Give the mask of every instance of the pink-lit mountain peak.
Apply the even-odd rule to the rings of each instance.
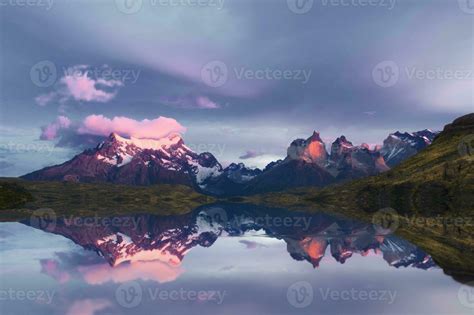
[[[148,149],[155,150],[168,149],[174,146],[184,145],[181,135],[175,133],[159,139],[135,138],[136,137],[125,138],[114,132],[109,135],[109,137],[101,144],[118,144],[122,146],[132,146],[136,147],[140,149]]]
[[[320,136],[318,132],[314,131],[312,135],[308,138],[306,140],[302,139],[297,139],[293,141],[287,151],[288,159],[301,160],[305,161],[309,163],[316,163],[322,166],[326,163],[328,155],[326,150],[325,145]]]

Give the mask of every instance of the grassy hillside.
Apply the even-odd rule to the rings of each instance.
[[[273,193],[246,198],[247,202],[262,204],[285,206],[291,209],[305,209],[309,211],[323,211],[343,214],[349,217],[371,222],[381,209],[391,207],[397,214],[392,218],[400,224],[395,233],[419,246],[429,253],[445,271],[456,276],[474,276],[474,192],[474,152],[466,151],[467,145],[474,148],[474,113],[456,119],[453,123],[446,126],[442,132],[429,147],[386,173],[340,185],[329,186],[323,189],[309,188],[298,189],[282,193]]]
[[[459,148],[465,141],[474,139],[474,113],[457,119],[451,124],[446,126],[444,130],[434,141],[432,145],[393,169],[380,175],[362,179],[343,184],[330,186],[323,189],[307,188],[294,190],[283,193],[274,193],[246,198],[253,201],[293,205],[298,204],[314,204],[335,206],[347,209],[361,209],[367,212],[374,212],[381,208],[388,207],[396,208],[402,214],[416,214],[428,216],[443,214],[472,214],[474,210],[474,152],[470,155],[461,153]]]
[[[41,208],[52,208],[58,216],[62,214],[89,215],[115,215],[135,213],[146,213],[173,214],[188,212],[203,204],[213,202],[214,198],[196,193],[192,188],[178,185],[160,185],[143,187],[106,184],[91,184],[60,182],[38,182],[26,181],[18,179],[0,179],[0,221],[14,220],[29,217],[33,210]]]

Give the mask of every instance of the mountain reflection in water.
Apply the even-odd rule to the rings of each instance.
[[[199,208],[190,213],[176,216],[158,216],[147,214],[129,216],[102,218],[78,218],[73,216],[58,219],[53,227],[46,225],[36,227],[64,236],[86,249],[94,251],[109,264],[99,263],[94,259],[87,258],[78,269],[89,283],[101,283],[111,280],[123,280],[139,278],[165,282],[174,280],[182,273],[181,264],[187,253],[197,246],[210,247],[221,237],[243,236],[249,233],[259,237],[266,237],[285,241],[288,254],[295,260],[308,262],[316,269],[325,255],[331,255],[334,260],[342,264],[355,255],[378,255],[393,267],[411,267],[428,269],[436,266],[431,257],[414,245],[394,235],[377,229],[373,225],[343,218],[339,218],[322,213],[308,214],[277,209],[261,208],[249,205],[217,204]],[[68,277],[58,269],[58,262],[51,260],[41,260],[43,271],[60,280]],[[240,242],[249,248],[258,247],[258,242],[246,240]]]
[[[48,216],[17,222],[0,223],[0,314],[71,315],[150,314],[188,314],[194,312],[205,314],[401,314],[469,314],[464,297],[466,288],[444,273],[427,253],[409,242],[373,225],[323,213],[307,213],[243,204],[222,203],[203,206],[183,215],[163,216],[148,214],[135,214],[127,216],[87,217],[68,216],[59,218]],[[31,299],[17,299],[28,295]]]

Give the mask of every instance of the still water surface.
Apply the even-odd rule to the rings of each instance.
[[[125,217],[91,218],[68,217],[46,222],[27,221],[14,223],[0,223],[0,314],[66,314],[70,315],[141,314],[440,314],[473,314],[474,301],[470,302],[469,289],[443,273],[428,254],[407,241],[368,224],[324,214],[309,214],[248,206],[222,205],[205,206],[185,215],[175,216],[134,215]]]

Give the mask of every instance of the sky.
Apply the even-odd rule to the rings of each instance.
[[[329,145],[337,136],[344,135],[355,144],[380,144],[392,131],[439,130],[455,118],[474,110],[474,0],[468,0],[107,0],[0,0],[0,45],[0,176],[18,176],[39,168],[63,162],[87,147],[92,147],[110,131],[129,137],[159,138],[169,133],[181,133],[187,145],[198,152],[210,151],[223,164],[242,162],[251,167],[264,167],[268,162],[284,157],[289,143],[296,138],[308,138],[315,129]]]

